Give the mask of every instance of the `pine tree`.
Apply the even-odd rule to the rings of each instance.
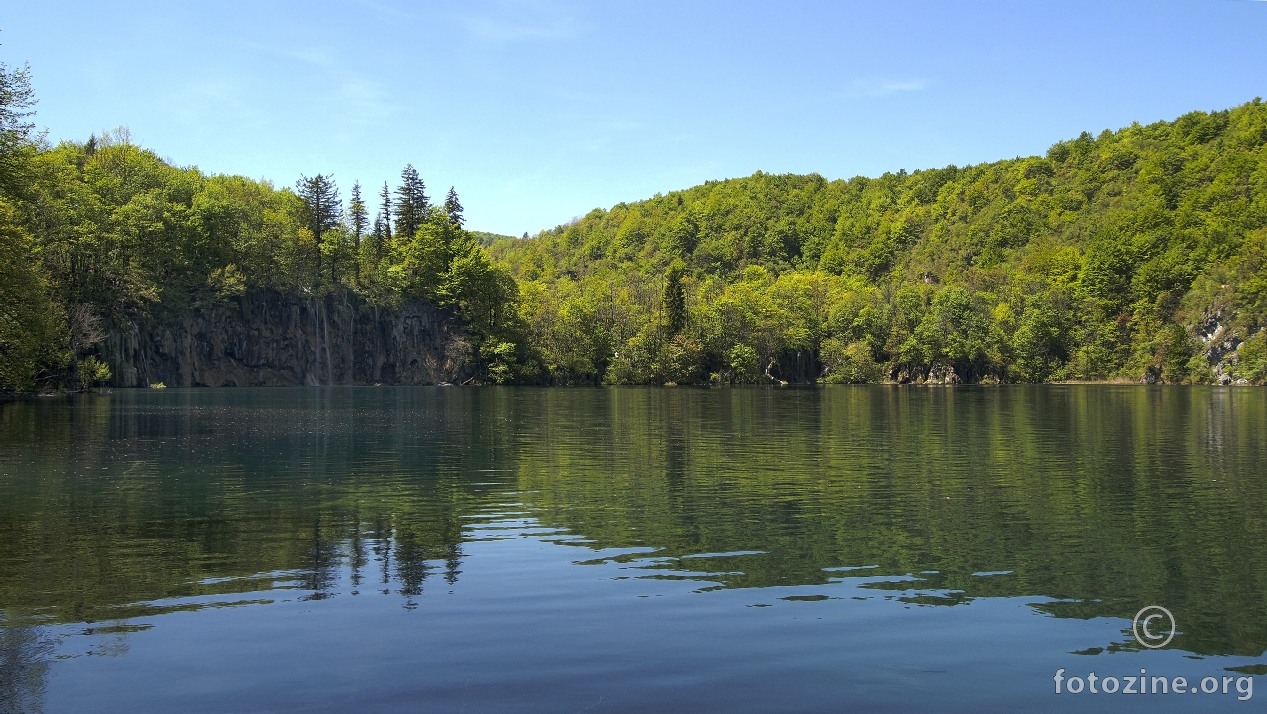
[[[451,186],[446,197],[444,204],[444,210],[447,215],[450,222],[460,227],[464,224],[463,208],[454,187]]]
[[[366,232],[368,221],[367,208],[361,196],[361,189],[359,181],[353,183],[349,208],[349,216],[353,233],[353,240],[356,271],[355,275],[358,283],[360,279],[360,256],[361,238]]]
[[[383,248],[385,237],[384,233],[386,223],[380,210],[375,218],[371,235],[374,247],[375,262],[381,261]]]
[[[361,196],[361,188],[358,182],[354,182],[351,192],[351,196],[349,208],[349,216],[353,233],[354,246],[359,250],[362,237],[365,233],[368,225],[368,217],[367,208]]]
[[[296,185],[297,191],[302,203],[302,217],[304,226],[310,230],[314,238],[316,261],[316,275],[320,277],[321,267],[321,247],[324,234],[338,226],[342,211],[337,188],[332,177],[319,174],[311,178],[302,175]]]
[[[391,240],[392,207],[391,194],[388,184],[384,182],[380,195],[381,202],[380,207],[380,214],[383,221],[383,237],[387,243]],[[378,245],[379,253],[376,257],[381,259],[382,242]]]
[[[412,237],[427,219],[430,207],[429,200],[426,194],[424,182],[411,164],[407,164],[401,174],[401,185],[395,190],[398,198],[396,212],[396,233],[407,239]]]

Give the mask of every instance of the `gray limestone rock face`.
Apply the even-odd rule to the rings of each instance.
[[[380,310],[350,297],[305,298],[270,292],[252,292],[218,306],[194,308],[180,316],[129,323],[113,330],[101,346],[102,357],[112,369],[111,387],[143,387],[160,382],[170,387],[391,384],[416,385],[464,382],[474,373],[474,350],[458,319],[430,305],[410,302],[393,311]]]

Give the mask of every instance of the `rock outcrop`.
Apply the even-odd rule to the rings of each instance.
[[[170,387],[371,384],[424,384],[461,383],[474,374],[474,351],[457,318],[431,306],[414,302],[390,312],[374,308],[353,297],[304,298],[271,292],[252,292],[214,307],[194,308],[179,317],[135,322],[113,330],[99,349],[112,372],[111,387],[141,387],[160,382]]]
[[[1223,322],[1223,310],[1215,310],[1207,313],[1202,323],[1195,329],[1204,346],[1203,355],[1210,366],[1214,383],[1222,385],[1248,385],[1249,381],[1239,374],[1239,349],[1245,342],[1241,337],[1229,330]]]

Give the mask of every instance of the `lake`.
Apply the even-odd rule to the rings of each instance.
[[[1267,389],[1047,385],[944,388],[870,386],[805,389],[320,388],[125,391],[0,403],[0,711],[99,712],[444,712],[1166,710],[1247,709],[1267,694],[1267,417]],[[1154,604],[1173,613],[1174,637],[1156,650],[1142,645],[1135,613]],[[1141,669],[1154,689],[1126,694]],[[1169,631],[1156,619],[1142,621],[1145,638]]]

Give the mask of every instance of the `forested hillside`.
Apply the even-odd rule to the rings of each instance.
[[[35,101],[26,70],[0,66],[0,242],[0,391],[87,387],[110,380],[110,366],[102,360],[102,346],[112,332],[138,321],[180,316],[192,310],[232,304],[251,291],[314,300],[336,296],[364,311],[394,311],[407,301],[427,303],[464,321],[485,379],[504,381],[510,377],[509,365],[527,361],[527,347],[515,328],[515,284],[508,274],[490,261],[478,238],[464,230],[463,208],[453,188],[442,201],[432,201],[417,170],[406,164],[398,185],[366,190],[353,182],[345,202],[333,177],[321,174],[299,177],[293,190],[237,176],[207,175],[194,168],[180,168],[133,144],[124,130],[51,146],[36,135],[30,118]]]
[[[292,188],[175,166],[131,142],[125,130],[52,145],[35,132],[29,72],[0,66],[0,391],[84,388],[111,380],[107,341],[143,321],[237,309],[248,320],[252,293],[313,302],[312,316],[336,299],[351,326],[358,315],[427,305],[463,323],[475,381],[490,383],[614,384],[814,382],[1036,382],[1056,380],[1264,383],[1267,374],[1267,108],[1258,100],[1237,108],[1061,141],[1042,156],[839,181],[812,176],[754,174],[596,211],[566,225],[523,239],[467,231],[457,191],[433,202],[418,171],[406,164],[396,185],[340,187],[330,175],[300,176]]]
[[[504,240],[491,246],[519,281],[522,315],[550,380],[557,383],[674,383],[799,381],[858,382],[1113,380],[1160,382],[1263,383],[1267,368],[1267,107],[1257,100],[1229,111],[1187,113],[1179,119],[1057,142],[1043,156],[832,182],[820,176],[764,175],[716,182],[598,211],[527,240]]]

